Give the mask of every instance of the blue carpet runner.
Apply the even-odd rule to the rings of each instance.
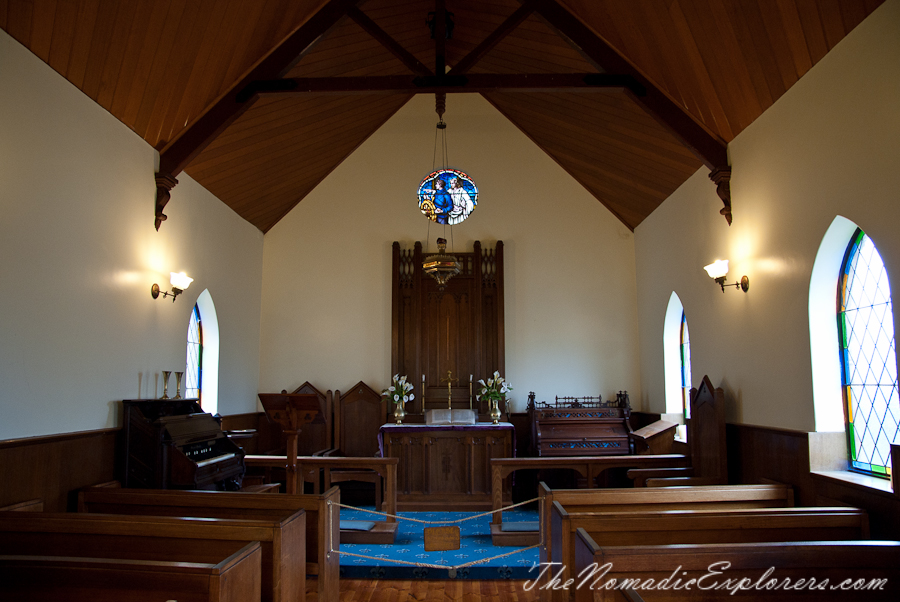
[[[395,545],[359,544],[342,544],[340,550],[377,558],[377,560],[342,555],[340,559],[340,575],[347,578],[410,579],[534,579],[538,570],[530,570],[538,563],[539,553],[537,548],[524,551],[458,570],[453,577],[448,570],[391,563],[391,559],[439,565],[454,566],[478,559],[488,558],[517,550],[512,547],[494,547],[491,542],[489,515],[460,523],[460,549],[440,552],[424,552],[424,527],[440,526],[479,513],[469,512],[404,512],[399,515],[430,521],[442,521],[442,525],[425,525],[421,523],[400,520]],[[537,510],[518,510],[504,511],[504,522],[538,521]],[[340,516],[342,520],[378,520],[383,517],[342,507]]]

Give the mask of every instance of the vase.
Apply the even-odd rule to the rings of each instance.
[[[393,413],[395,420],[398,425],[402,424],[402,421],[406,414],[405,410],[402,403],[395,403],[395,408]]]
[[[499,420],[501,416],[501,413],[499,409],[499,400],[493,399],[490,402],[490,416],[494,425],[499,424]]]
[[[168,386],[168,382],[171,371],[162,371],[163,379],[163,387],[164,385],[163,395],[159,398],[164,400],[169,399],[167,390]]]
[[[182,399],[181,392],[180,394],[182,384],[183,376],[184,372],[176,372],[176,394],[173,399]]]

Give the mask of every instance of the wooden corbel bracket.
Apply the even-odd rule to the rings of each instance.
[[[170,191],[178,182],[176,178],[169,174],[165,173],[157,173],[155,177],[157,189],[155,211],[155,227],[158,232],[161,223],[168,218],[162,211],[170,199]]]
[[[720,210],[720,214],[724,216],[729,226],[732,224],[732,210],[730,184],[731,170],[730,166],[714,169],[708,176],[716,185],[716,191],[725,206]]]

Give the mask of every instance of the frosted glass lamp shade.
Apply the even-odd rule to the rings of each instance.
[[[728,271],[728,260],[716,260],[715,262],[704,267],[711,278],[716,279],[725,277]]]
[[[193,279],[189,277],[183,272],[176,273],[171,271],[171,277],[170,281],[173,287],[182,291],[187,289],[190,285]]]

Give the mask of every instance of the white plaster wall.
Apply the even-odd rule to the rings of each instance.
[[[161,370],[184,370],[188,315],[198,295],[208,287],[217,306],[222,341],[219,407],[222,413],[254,412],[258,370],[262,235],[183,173],[167,208],[168,219],[157,233],[153,227],[156,151],[6,34],[0,30],[0,353],[0,440],[117,426],[119,400],[161,395]],[[196,280],[178,301],[150,298],[150,287],[154,282],[168,288],[168,272],[184,270]]]
[[[641,349],[641,372],[645,407],[664,412],[662,331],[666,305],[673,289],[683,302],[691,333],[692,371],[696,385],[705,373],[727,392],[729,422],[815,431],[811,380],[808,299],[811,270],[822,238],[837,213],[855,222],[873,238],[889,271],[895,298],[900,288],[900,99],[900,1],[889,0],[842,41],[778,101],[730,144],[734,222],[730,228],[718,213],[721,205],[704,168],[697,172],[635,231]],[[748,274],[751,286],[747,295],[732,289],[722,293],[701,268],[718,258],[731,260],[730,282]]]
[[[450,94],[445,115],[450,165],[470,173],[480,190],[479,204],[469,219],[451,230],[456,251],[471,251],[475,239],[487,247],[502,239],[505,256],[506,376],[513,386],[513,407],[523,411],[529,390],[540,400],[560,395],[611,395],[624,388],[640,399],[635,288],[633,234],[479,95]],[[389,384],[391,328],[391,243],[397,239],[405,249],[425,239],[429,223],[416,208],[416,187],[433,166],[435,116],[433,96],[419,96],[410,101],[265,236],[260,390],[290,390],[308,380],[320,389],[347,389],[361,379],[378,390]],[[429,250],[434,251],[439,227],[431,224]]]

